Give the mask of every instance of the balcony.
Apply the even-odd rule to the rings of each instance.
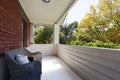
[[[119,50],[111,49],[96,48],[84,47],[77,46],[61,45],[48,44],[44,45],[35,45],[35,44],[28,47],[29,50],[34,52],[39,51],[41,51],[45,57],[43,57],[43,78],[45,77],[47,80],[55,78],[53,79],[58,80],[60,79],[65,80],[81,80],[80,78],[84,79],[82,80],[88,80],[86,79],[93,80],[98,80],[96,79],[103,80],[109,80],[113,79],[114,80],[118,80],[120,79],[119,74],[120,65],[119,62],[120,61],[119,58],[120,57],[119,52],[120,52]],[[50,56],[56,56],[61,60],[62,60],[62,66],[60,64],[61,64],[61,61],[59,63],[59,60],[54,57],[53,58]],[[46,67],[44,66],[49,65],[49,64],[51,65]],[[74,71],[74,72],[71,72],[71,70]],[[54,69],[55,64],[56,66]],[[62,70],[61,71],[61,66],[62,68]],[[56,78],[61,77],[58,79]],[[67,68],[66,66],[67,63]],[[51,74],[48,73],[50,72]],[[55,60],[55,63],[54,62]],[[68,69],[70,70],[67,70]],[[75,76],[74,74],[75,73]]]
[[[0,61],[0,68],[1,66],[0,73],[0,80],[6,80],[7,74],[5,63],[4,56],[4,51],[6,51],[17,48],[22,47],[26,47],[29,51],[33,52],[40,51],[42,54],[42,75],[41,80],[120,80],[120,50],[110,49],[98,48],[94,48],[77,46],[63,45],[59,44],[59,27],[63,22],[65,18],[65,17],[69,11],[77,1],[78,0],[52,0],[48,3],[45,3],[41,0],[10,0],[12,1],[5,0],[1,0],[0,7],[0,56],[1,54]],[[50,25],[54,26],[54,40],[53,44],[30,44],[34,42],[33,41],[34,25]]]

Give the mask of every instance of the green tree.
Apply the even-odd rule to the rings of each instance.
[[[93,45],[94,42],[94,46],[100,46],[98,45],[99,41],[106,44],[104,45],[107,45],[110,41],[110,44],[115,44],[119,45],[120,43],[120,10],[119,5],[120,7],[120,2],[119,0],[115,0],[109,1],[111,0],[105,0],[104,2],[104,0],[98,4],[97,7],[91,6],[89,11],[81,21],[78,25],[77,30],[78,28],[78,32],[77,34],[79,37],[79,41],[83,41],[87,42],[84,44],[88,46],[88,44],[86,44],[89,43],[89,45]],[[104,47],[106,46],[101,46]]]
[[[60,39],[61,43],[69,44],[73,45],[88,46],[98,47],[113,48],[120,48],[120,17],[120,1],[118,0],[98,0],[101,2],[96,6],[91,5],[89,11],[80,22],[78,25],[78,23],[74,23],[73,21],[73,23],[68,25],[64,27],[62,27],[60,35]],[[74,25],[76,26],[73,26]],[[74,27],[71,27],[72,26]]]
[[[35,35],[34,40],[35,44],[48,44],[52,43],[53,37],[52,39],[53,29],[52,27],[43,26],[45,27],[41,26],[43,27],[36,27],[35,31]]]
[[[62,26],[61,25],[60,38],[60,43],[63,44],[68,44],[71,40],[75,38],[73,35],[73,33],[77,32],[77,28],[78,22],[76,21],[68,25]]]

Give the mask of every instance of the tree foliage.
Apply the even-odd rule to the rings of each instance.
[[[63,44],[69,44],[70,40],[74,38],[76,38],[72,35],[76,32],[77,32],[77,28],[78,22],[76,21],[68,25],[62,26],[61,25],[60,36],[60,43]]]
[[[34,40],[35,44],[48,44],[52,43],[52,39],[53,41],[52,36],[53,32],[53,28],[51,27],[43,26],[45,27],[41,26],[43,27],[36,27],[35,32]]]
[[[99,47],[117,48],[119,48],[120,42],[120,1],[118,0],[106,0],[101,3],[100,3],[96,6],[91,5],[91,6],[88,13],[86,13],[86,14],[82,20],[81,20],[77,26],[77,30],[76,33],[73,33],[72,31],[71,36],[75,38],[71,40],[70,40],[69,44],[76,45],[88,46]],[[70,31],[69,30],[66,32],[67,34],[66,37]]]

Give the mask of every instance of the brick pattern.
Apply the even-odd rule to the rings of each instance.
[[[22,36],[21,32],[22,32],[20,28],[19,29],[20,25],[21,24],[18,24],[17,20],[11,15],[6,11],[4,9],[0,8],[0,54],[1,54],[5,51],[16,48],[23,46],[21,44]]]
[[[29,46],[30,42],[30,24],[28,19],[25,18],[27,18],[25,14],[22,10],[21,12],[21,6],[18,0],[0,0],[0,55],[2,55],[2,53],[5,53],[3,52],[8,50],[17,48],[22,47],[22,19],[25,19],[27,24],[25,34],[23,35],[26,35],[25,46]],[[23,12],[24,14],[22,14]]]

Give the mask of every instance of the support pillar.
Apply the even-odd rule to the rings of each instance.
[[[55,24],[54,27],[54,44],[59,44],[59,24]]]
[[[34,28],[34,24],[32,22],[30,25],[30,43],[33,44],[34,42],[34,30],[35,32]]]
[[[58,50],[59,38],[59,24],[55,24],[54,27],[54,48],[55,52],[54,50],[56,56],[58,52]]]

